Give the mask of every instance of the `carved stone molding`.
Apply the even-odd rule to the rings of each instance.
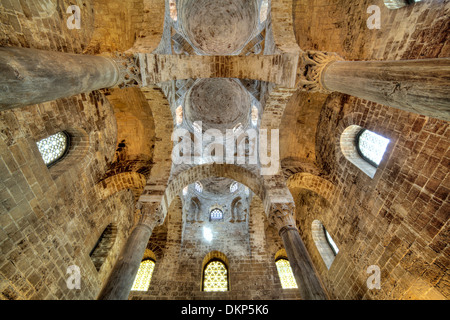
[[[154,202],[152,203],[142,203],[139,205],[140,209],[139,224],[141,224],[145,225],[149,227],[153,230],[153,228],[157,226],[162,224],[164,221],[165,217],[159,205],[159,203]]]
[[[301,59],[297,73],[297,82],[296,87],[309,92],[332,93],[328,90],[323,86],[321,79],[324,71],[328,65],[334,62],[339,61],[345,60],[335,53],[316,51],[306,51],[301,53]]]
[[[118,88],[137,87],[142,87],[143,84],[141,72],[140,59],[138,54],[116,53],[116,55],[111,58],[115,63],[119,70],[119,80],[117,84]]]
[[[280,235],[287,230],[293,229],[297,230],[296,223],[294,217],[295,207],[295,203],[273,203],[271,206],[271,212],[269,218],[269,222],[275,227],[276,227]]]

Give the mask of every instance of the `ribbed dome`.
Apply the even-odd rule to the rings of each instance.
[[[250,39],[256,27],[258,19],[258,12],[256,0],[184,0],[180,7],[180,13],[182,24],[185,34],[196,48],[200,49],[204,54],[215,55],[225,55],[232,54],[243,48]]]

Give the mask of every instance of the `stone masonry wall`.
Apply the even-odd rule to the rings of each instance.
[[[308,108],[307,99],[319,104],[321,109],[315,134],[315,161],[321,177],[336,185],[332,199],[312,201],[318,194],[297,190],[294,196],[297,206],[297,219],[301,235],[332,298],[337,299],[449,299],[448,255],[449,225],[449,195],[450,183],[448,174],[450,137],[447,122],[398,110],[363,100],[336,93],[326,97],[317,94],[301,95],[302,99],[290,102],[300,108]],[[336,52],[347,60],[392,60],[448,57],[450,47],[447,35],[449,29],[448,14],[450,7],[449,1],[425,1],[397,10],[388,10],[381,1],[362,0],[349,2],[295,1],[294,14],[296,38],[301,48]],[[391,141],[380,166],[372,179],[345,158],[341,152],[339,141],[342,133],[349,125],[358,125],[387,137]],[[327,228],[340,250],[328,271],[313,240],[311,222],[318,218]],[[299,130],[307,121],[312,127],[316,120],[287,114],[283,121],[288,130]],[[366,282],[369,276],[366,269],[373,264],[381,269],[381,289],[369,289]],[[378,5],[381,15],[381,29],[367,29],[366,21],[370,15],[367,10],[370,5]],[[280,146],[293,151],[298,143],[291,137]],[[299,147],[300,152],[291,151],[285,154],[292,158],[303,159],[305,150]],[[289,136],[281,131],[281,136]],[[321,189],[329,187],[325,183]]]
[[[126,190],[102,201],[94,191],[94,186],[105,173],[106,165],[114,156],[117,130],[111,105],[101,94],[92,93],[0,113],[0,227],[0,246],[1,250],[0,271],[0,294],[3,299],[94,299],[110,271],[133,223],[133,194]],[[58,176],[51,175],[54,167],[46,168],[35,142],[59,131],[74,129],[84,132],[87,137],[87,150],[83,157],[75,162],[65,163],[76,150],[70,149],[68,155],[59,164],[66,165]],[[106,259],[98,273],[89,255],[103,231],[111,222],[117,229],[117,236]],[[69,290],[66,284],[68,277],[67,268],[72,265],[78,265],[81,275],[81,290]]]
[[[157,259],[149,290],[145,292],[134,292],[130,293],[130,299],[148,299],[152,300],[167,299],[189,300],[196,299],[223,299],[227,300],[246,299],[299,299],[298,289],[282,289],[275,264],[275,255],[282,247],[281,239],[272,227],[268,227],[262,203],[258,197],[254,197],[250,209],[248,238],[236,242],[230,241],[228,236],[229,232],[214,233],[214,243],[210,244],[200,237],[193,240],[182,241],[183,234],[182,209],[181,199],[177,197],[173,202],[168,213],[167,238],[152,235],[149,245],[150,248],[165,248],[161,259]],[[225,292],[201,292],[202,280],[202,264],[206,256],[213,251],[219,251],[225,255],[228,261],[230,291]]]

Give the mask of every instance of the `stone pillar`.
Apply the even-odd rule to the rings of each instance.
[[[67,97],[100,89],[113,87],[123,83],[128,76],[126,67],[128,63],[122,63],[123,57],[115,59],[100,56],[80,55],[24,48],[6,47],[0,47],[0,111],[8,109],[41,103]]]
[[[127,300],[133,284],[146,248],[154,227],[162,223],[164,218],[159,213],[160,211],[155,204],[144,204],[141,210],[141,214],[140,221],[133,230],[119,256],[106,284],[103,288],[98,298],[100,300]]]
[[[445,120],[450,122],[450,58],[446,58],[388,61],[344,61],[337,54],[314,51],[304,52],[299,72],[299,80],[298,85],[303,89],[309,91],[317,91],[326,93],[339,92],[347,94],[384,105],[410,112]]]
[[[276,226],[282,239],[288,258],[291,267],[299,289],[302,300],[328,300],[328,295],[317,273],[307,250],[301,238],[293,217],[294,207],[294,203],[282,203],[280,204],[272,204],[271,214],[270,219],[272,224]]]

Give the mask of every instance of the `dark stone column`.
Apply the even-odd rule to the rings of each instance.
[[[322,83],[325,89],[331,91],[337,91],[395,108],[436,118],[450,121],[450,58],[440,58],[438,59],[425,59],[401,61],[338,61],[330,64],[324,71],[322,77]]]
[[[288,258],[291,267],[299,289],[301,298],[304,300],[328,300],[328,295],[317,273],[307,250],[301,238],[293,217],[294,207],[294,203],[287,203],[285,204],[273,204],[272,206],[271,221],[278,229],[284,245]]]
[[[78,94],[115,86],[119,83],[120,75],[119,66],[112,59],[99,56],[79,55],[24,48],[8,47],[0,47],[0,111],[8,109],[41,103]]]
[[[384,61],[345,61],[335,53],[312,51],[302,52],[302,58],[298,72],[298,86],[303,90],[312,92],[316,91],[326,93],[339,92],[402,110],[444,120],[450,121],[450,58]]]
[[[146,248],[154,227],[162,223],[163,218],[159,214],[159,210],[153,205],[145,205],[141,210],[142,214],[141,219],[132,232],[120,254],[106,284],[99,295],[98,300],[127,300],[129,295]]]

